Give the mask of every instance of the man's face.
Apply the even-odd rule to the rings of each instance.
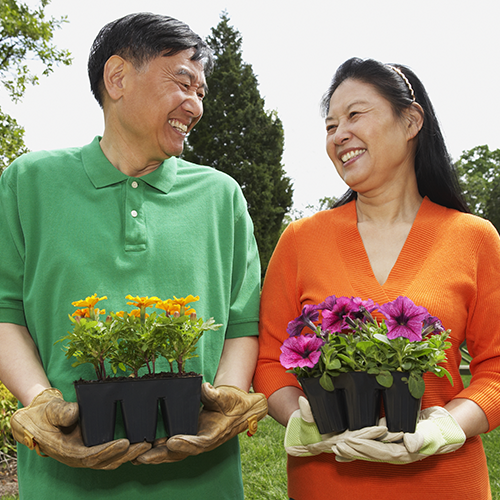
[[[126,91],[120,104],[119,127],[124,139],[142,156],[152,162],[161,161],[172,156],[177,156],[182,153],[184,140],[187,134],[201,118],[203,111],[202,101],[206,87],[203,65],[200,61],[192,61],[193,48],[171,56],[162,56],[156,57],[139,69],[131,68],[125,85]]]

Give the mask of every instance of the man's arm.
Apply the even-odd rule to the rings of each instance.
[[[248,392],[251,384],[257,361],[259,345],[258,344],[258,337],[253,336],[228,339],[225,340],[222,354],[214,383],[215,387],[222,385],[230,385],[238,387]]]
[[[33,398],[38,394],[44,390],[51,387],[43,368],[38,351],[31,336],[26,327],[11,323],[0,323],[0,379],[4,384],[21,403],[25,406],[29,405]]]

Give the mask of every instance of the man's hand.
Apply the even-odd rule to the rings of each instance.
[[[152,449],[139,457],[134,463],[156,464],[181,460],[189,455],[197,455],[203,452],[212,450],[248,428],[253,435],[257,428],[257,421],[262,419],[267,413],[267,401],[263,394],[255,393],[248,393],[236,387],[223,385],[216,388],[205,382],[202,386],[201,398],[203,405],[199,418],[197,435],[177,435],[170,438],[157,440]]]
[[[405,433],[402,440],[395,435],[383,437],[379,440],[367,439],[352,437],[340,442],[333,446],[333,451],[337,455],[336,459],[341,462],[359,459],[369,461],[397,464],[405,464],[414,462],[435,454],[449,453],[460,448],[465,441],[466,437],[462,429],[450,413],[445,408],[434,406],[421,411],[419,420],[415,433]]]
[[[80,427],[78,423],[79,412],[77,403],[69,403],[64,400],[59,390],[52,388],[43,391],[34,398],[29,406],[16,411],[11,419],[11,427],[14,438],[32,450],[36,449],[38,455],[51,457],[71,467],[112,470],[116,468],[125,462],[130,461],[151,448],[151,444],[146,442],[131,445],[127,439],[122,439],[91,447],[86,447],[83,443]]]

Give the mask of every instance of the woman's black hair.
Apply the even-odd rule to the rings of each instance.
[[[202,61],[206,77],[210,74],[213,68],[213,55],[211,50],[204,41],[185,24],[171,17],[149,13],[138,13],[125,16],[110,23],[103,27],[95,39],[91,48],[88,64],[88,73],[92,92],[102,108],[103,102],[103,73],[106,62],[112,55],[118,55],[128,60],[137,68],[156,57],[165,55],[172,56],[184,50],[195,49],[191,60]]]
[[[354,79],[372,85],[391,105],[396,116],[401,117],[403,113],[413,102],[412,89],[416,101],[422,108],[424,112],[424,120],[423,125],[418,135],[418,143],[415,159],[415,170],[419,192],[422,197],[426,196],[432,201],[443,206],[456,209],[462,212],[471,213],[461,191],[454,165],[447,150],[441,130],[430,99],[422,83],[410,69],[401,65],[387,65],[371,59],[350,58],[337,69],[330,86],[322,100],[321,106],[323,117],[327,116],[332,95],[342,82],[348,79]],[[349,189],[334,206],[340,206],[357,198],[357,193]],[[409,85],[401,75],[392,68],[398,68],[408,80]]]

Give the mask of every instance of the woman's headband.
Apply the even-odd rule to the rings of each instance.
[[[412,101],[415,102],[415,96],[414,91],[410,82],[404,74],[399,68],[390,65],[386,65],[393,70],[403,79],[407,86],[409,90],[412,97]]]

